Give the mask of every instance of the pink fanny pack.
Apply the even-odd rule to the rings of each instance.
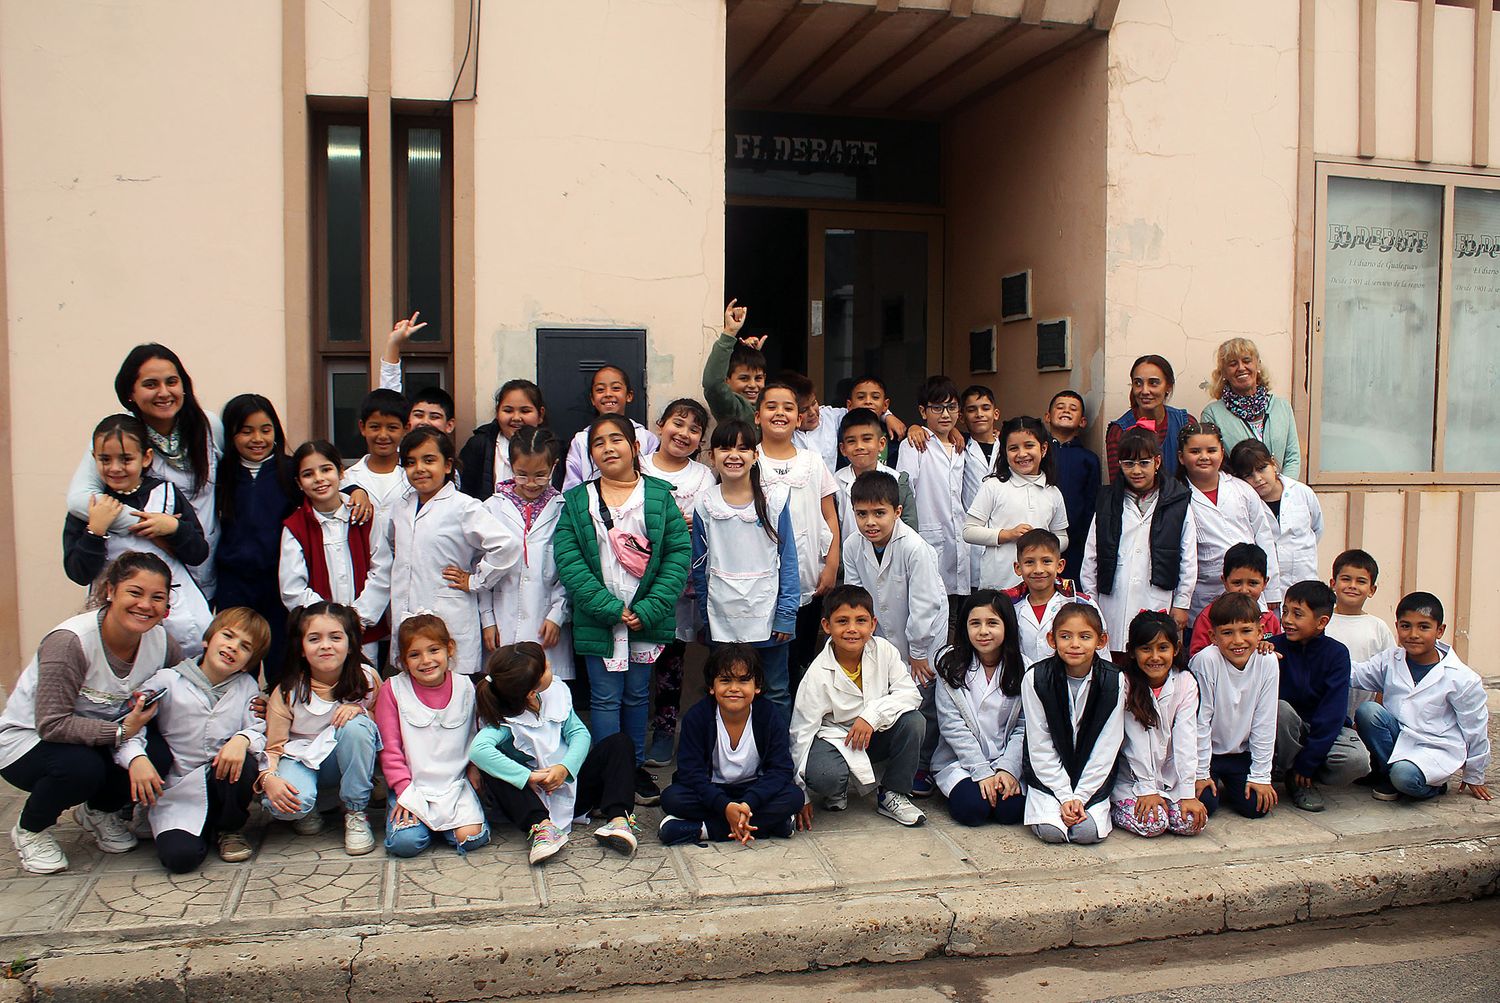
[[[643,578],[651,557],[651,545],[648,539],[637,534],[616,527],[602,495],[602,488],[596,480],[595,485],[598,492],[600,517],[605,529],[612,552],[620,565],[631,576],[638,579]]]

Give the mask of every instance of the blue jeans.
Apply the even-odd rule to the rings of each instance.
[[[791,718],[792,706],[789,685],[789,661],[790,641],[763,645],[756,645],[756,649],[761,661],[765,682],[765,698],[779,708],[789,722]]]
[[[1384,775],[1398,792],[1414,799],[1428,799],[1442,793],[1442,787],[1428,785],[1421,769],[1409,760],[1390,761],[1397,738],[1402,730],[1400,721],[1382,705],[1373,700],[1359,705],[1355,716],[1356,730],[1370,753],[1371,771],[1378,776]]]
[[[311,813],[316,807],[319,787],[338,787],[343,808],[347,811],[364,811],[368,804],[373,784],[373,774],[377,752],[381,745],[378,729],[370,716],[360,715],[336,730],[335,748],[316,771],[298,761],[283,757],[278,763],[276,774],[296,788],[299,804],[295,813],[285,814],[272,807],[267,799],[264,805],[274,818],[286,821],[299,819]]]
[[[628,735],[634,747],[636,768],[644,765],[653,663],[630,662],[627,671],[611,673],[605,669],[603,659],[595,656],[584,656],[589,679],[591,704],[589,730],[595,741],[623,731]]]
[[[487,821],[481,823],[482,827],[479,833],[461,842],[457,840],[455,829],[435,832],[420,821],[415,820],[397,829],[391,821],[391,815],[397,805],[393,794],[388,807],[384,844],[387,854],[398,857],[415,857],[427,849],[432,842],[435,835],[441,835],[461,856],[490,843],[491,832]]]

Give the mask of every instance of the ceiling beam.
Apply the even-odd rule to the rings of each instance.
[[[985,40],[967,54],[909,90],[891,103],[887,108],[892,111],[907,110],[938,90],[967,73],[1033,29],[1028,25],[1014,21],[1005,25],[994,35]]]
[[[1120,0],[1100,0],[1091,24],[1095,30],[1107,32],[1111,29],[1117,14]]]
[[[823,0],[796,0],[772,30],[735,72],[728,82],[727,90],[730,96],[743,89],[780,50],[785,43],[821,4]]]
[[[912,41],[878,65],[835,99],[832,104],[838,106],[848,106],[864,95],[875,86],[909,63],[967,18],[972,7],[972,0],[954,0],[953,6],[948,17],[937,20]],[[961,6],[967,9],[960,13]]]
[[[771,103],[776,104],[793,101],[810,87],[851,50],[895,13],[898,0],[882,0],[878,6],[870,10],[848,30],[841,34],[837,40],[773,98]]]

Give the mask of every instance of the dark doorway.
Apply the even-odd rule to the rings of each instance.
[[[726,299],[735,298],[750,310],[744,335],[770,335],[764,347],[768,365],[768,379],[787,369],[808,372],[808,262],[807,211],[802,209],[731,205],[726,207]]]

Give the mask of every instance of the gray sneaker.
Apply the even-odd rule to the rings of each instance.
[[[1288,785],[1288,794],[1293,806],[1307,812],[1321,812],[1325,810],[1326,806],[1325,800],[1315,786],[1305,787],[1293,783]]]
[[[919,826],[927,820],[925,814],[911,802],[907,796],[898,792],[881,789],[878,795],[876,811],[880,814],[893,819],[905,826]]]

